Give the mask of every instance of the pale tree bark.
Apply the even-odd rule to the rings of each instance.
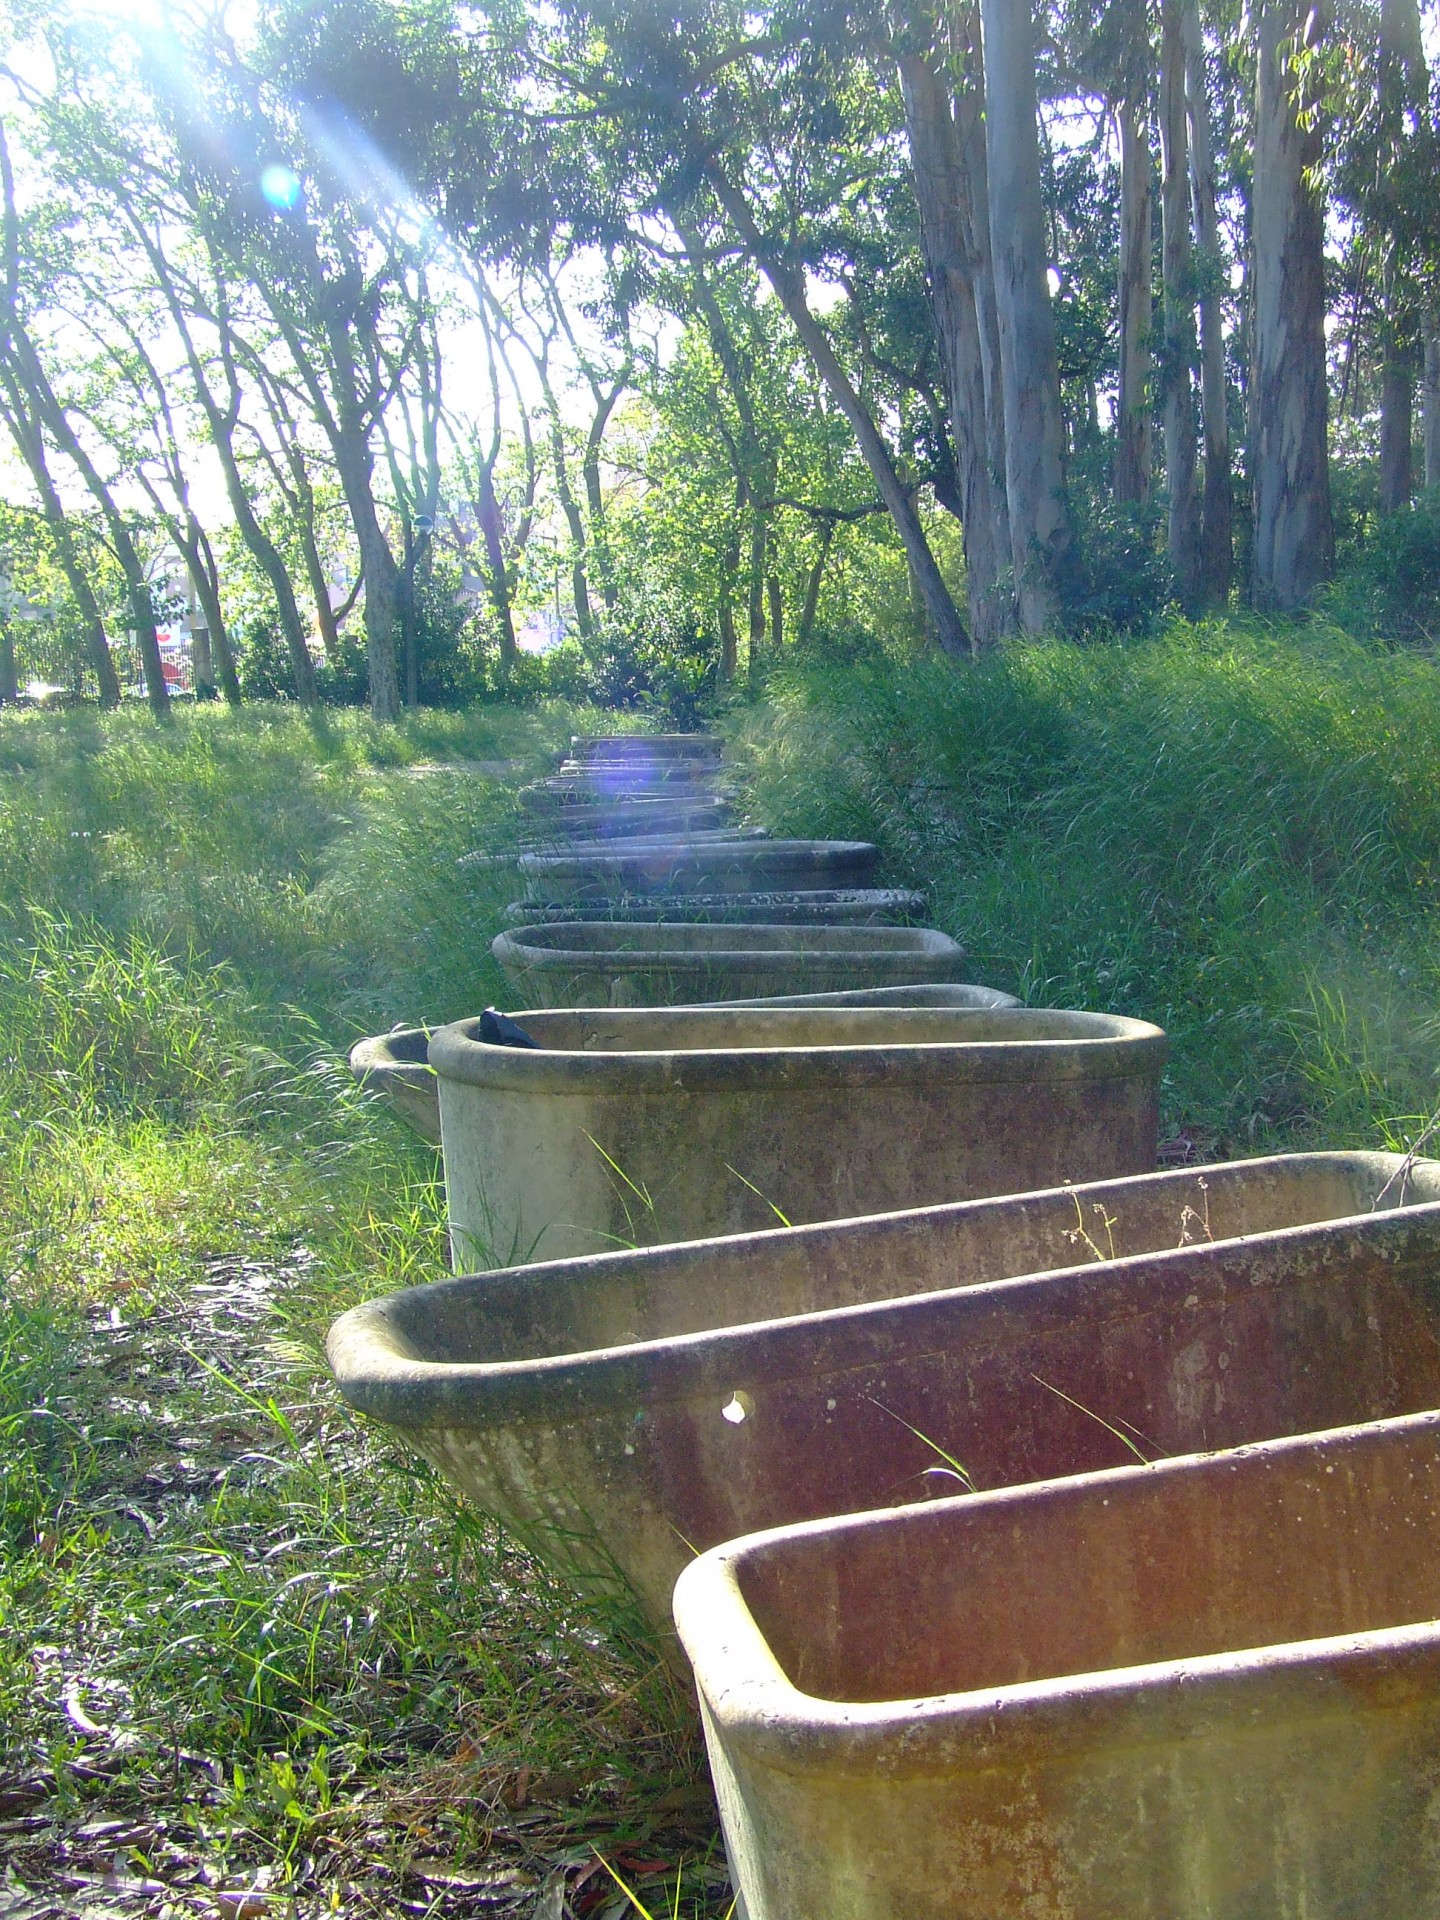
[[[1193,617],[1198,601],[1200,538],[1193,366],[1196,358],[1187,109],[1180,0],[1162,0],[1159,88],[1159,121],[1162,159],[1163,303],[1165,322],[1164,385],[1164,441],[1168,505],[1168,551],[1180,604]]]
[[[1415,389],[1418,374],[1416,321],[1407,281],[1408,263],[1393,232],[1385,237],[1382,338],[1384,352],[1381,388],[1381,433],[1378,505],[1381,512],[1393,512],[1409,505],[1414,483],[1412,451]],[[1381,167],[1387,165],[1400,141],[1407,105],[1424,103],[1428,89],[1418,0],[1380,0],[1380,61]]]
[[[1424,484],[1427,489],[1440,488],[1440,321],[1433,316],[1427,319],[1424,338],[1424,365],[1422,395],[1422,417],[1424,460]]]
[[[1061,611],[1063,583],[1072,562],[1072,541],[1063,470],[1063,434],[1054,328],[1047,278],[1048,251],[1041,190],[1034,55],[1030,9],[1011,0],[983,0],[982,15],[990,223],[1004,396],[1006,489],[1021,628],[1033,634],[1053,625]]]
[[[1323,209],[1311,179],[1319,159],[1321,135],[1313,113],[1301,114],[1292,48],[1310,48],[1322,26],[1305,0],[1265,0],[1258,17],[1256,129],[1253,199],[1254,309],[1250,392],[1254,514],[1253,595],[1261,609],[1287,611],[1303,607],[1333,571],[1334,550],[1328,465]]]
[[[1381,424],[1378,485],[1378,506],[1381,513],[1395,512],[1409,506],[1414,487],[1413,458],[1414,402],[1417,372],[1413,350],[1408,340],[1387,338],[1381,378]]]
[[[1152,159],[1147,129],[1146,101],[1131,94],[1118,103],[1116,114],[1119,135],[1121,183],[1118,294],[1119,332],[1117,426],[1113,486],[1115,500],[1140,503],[1148,497],[1153,461],[1149,387],[1151,366],[1151,313],[1153,292]]]
[[[118,675],[89,573],[79,553],[48,465],[47,453],[39,426],[7,367],[0,363],[0,408],[40,497],[41,509],[60,565],[81,618],[87,658],[96,681],[101,709],[112,709],[120,705],[122,694]]]
[[[229,298],[221,264],[213,248],[209,255],[215,277],[211,302],[182,299],[182,289],[193,296],[198,291],[185,286],[167,258],[157,235],[150,232],[137,206],[126,206],[127,217],[149,260],[156,284],[180,340],[191,381],[221,467],[232,512],[243,543],[269,583],[300,704],[316,705],[318,696],[298,604],[283,556],[260,524],[237,459],[235,444],[242,400]],[[206,305],[218,340],[227,396],[223,407],[217,398],[194,330],[194,309]]]
[[[1011,564],[1008,513],[1002,484],[989,461],[986,382],[980,312],[979,268],[966,215],[967,186],[949,86],[925,58],[903,53],[898,60],[932,308],[943,350],[966,560],[970,625],[976,646],[992,644],[1013,622],[1013,595],[1008,580]]]
[[[1182,0],[1186,95],[1189,119],[1191,187],[1200,284],[1199,292],[1202,426],[1204,465],[1198,595],[1206,607],[1224,606],[1228,600],[1233,562],[1233,484],[1221,288],[1222,261],[1217,205],[1217,178],[1204,47],[1197,0]]]
[[[973,284],[979,324],[985,395],[987,461],[1002,522],[1002,550],[1008,555],[1010,535],[1005,485],[1005,434],[1003,378],[990,225],[982,33],[978,0],[958,0],[951,17],[952,54],[961,79],[954,98],[955,128],[961,156],[960,181],[964,194],[961,206],[964,228],[973,262]]]
[[[713,158],[705,167],[706,178],[737,233],[769,281],[825,385],[850,426],[882,500],[899,533],[923,603],[928,627],[942,650],[953,655],[971,652],[971,641],[931,551],[911,498],[901,481],[875,421],[841,365],[825,333],[808,306],[802,277],[780,257],[761,234],[745,197]]]
[[[675,208],[668,208],[668,215],[681,239],[689,262],[693,297],[704,318],[713,351],[720,366],[736,412],[739,438],[725,434],[749,525],[747,583],[748,676],[757,682],[763,659],[766,626],[765,577],[777,467],[775,451],[762,435],[750,388],[731,330],[706,272],[704,250],[697,232]]]

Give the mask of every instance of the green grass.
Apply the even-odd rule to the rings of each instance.
[[[202,1905],[261,1876],[300,1913],[525,1915],[563,1880],[577,1915],[616,1920],[631,1907],[718,1919],[728,1903],[695,1726],[662,1667],[620,1620],[587,1613],[512,1540],[465,1510],[408,1452],[343,1410],[320,1360],[319,1336],[338,1308],[446,1270],[437,1158],[352,1085],[342,1060],[357,1033],[469,1013],[504,991],[488,950],[512,875],[455,867],[460,853],[513,841],[517,779],[596,716],[559,709],[413,717],[387,733],[352,715],[314,725],[286,709],[185,712],[159,729],[143,714],[0,717],[0,1801],[10,1865],[25,1885],[114,1870]],[[779,830],[877,838],[890,881],[920,884],[982,978],[1044,1003],[1110,1009],[1156,1019],[1174,1035],[1164,1131],[1199,1155],[1412,1139],[1437,1103],[1440,677],[1429,659],[1365,651],[1331,630],[1211,624],[1120,647],[1019,646],[971,670],[936,662],[790,673],[726,719],[758,819]]]
[[[1406,1137],[1435,1106],[1440,997],[1435,908],[1440,872],[1440,674],[1428,658],[1369,652],[1323,626],[1275,630],[1222,622],[1173,628],[1159,640],[1093,650],[1051,645],[1020,646],[961,674],[938,662],[786,677],[734,730],[751,775],[757,817],[781,831],[876,838],[891,876],[928,888],[932,923],[954,933],[974,959],[974,976],[1041,1004],[1108,1010],[1157,1020],[1175,1039],[1165,1090],[1165,1127],[1225,1156],[1322,1143],[1378,1146]]]
[[[457,874],[458,854],[512,835],[515,784],[456,761],[543,763],[584,715],[556,712],[415,720],[391,736],[345,719],[317,731],[287,712],[187,713],[162,730],[137,715],[0,718],[0,1743],[0,1806],[25,1811],[43,1835],[6,1844],[24,1884],[54,1885],[57,1871],[116,1871],[174,1892],[266,1884],[314,1911],[467,1913],[486,1884],[487,1912],[529,1913],[548,1874],[583,1874],[597,1843],[694,1913],[724,1910],[693,1718],[660,1663],[615,1621],[588,1614],[501,1531],[465,1511],[426,1467],[340,1405],[319,1356],[324,1326],[340,1306],[447,1270],[437,1158],[353,1086],[342,1058],[355,1034],[407,1018],[461,1014],[501,990],[487,947],[514,877]]]

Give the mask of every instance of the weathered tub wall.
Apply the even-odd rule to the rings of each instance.
[[[960,981],[966,965],[964,952],[949,936],[932,929],[888,926],[661,923],[590,919],[512,927],[495,938],[492,950],[512,989],[526,1001],[544,1006],[660,1006],[804,992]]]
[[[1440,1910],[1440,1859],[1432,1827],[1440,1784],[1440,1571],[1440,1415],[1025,1489],[737,1544],[688,1571],[676,1593],[677,1620],[696,1669],[726,1832],[753,1920],[1271,1920],[1419,1920]]]
[[[777,1220],[795,1224],[1148,1169],[1153,1165],[1164,1037],[1141,1023],[1024,1009],[961,1013],[942,1010],[706,1012],[690,1009],[526,1016],[543,1053],[473,1046],[473,1022],[439,1030],[429,1051],[439,1076],[448,1201],[456,1269],[742,1232]]]
[[[1135,1456],[1185,1453],[1414,1411],[1440,1402],[1440,1167],[1418,1163],[1401,1206],[1396,1155],[1286,1157],[819,1227],[467,1277],[397,1295],[338,1323],[330,1349],[347,1398],[400,1428],[483,1509],[505,1516],[572,1577],[605,1580],[621,1569],[658,1625],[690,1552],[759,1528],[869,1508],[922,1503],[955,1491],[957,1464],[982,1490],[1125,1464]],[[1071,1237],[1098,1204],[1112,1221],[1116,1259],[1096,1262]],[[1216,1238],[1178,1246],[1192,1211]]]

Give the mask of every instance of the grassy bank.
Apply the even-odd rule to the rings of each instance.
[[[455,1017],[500,992],[488,950],[508,876],[457,873],[457,855],[513,836],[513,788],[588,717],[566,711],[421,718],[388,735],[348,718],[317,728],[277,711],[183,713],[165,730],[138,715],[0,719],[0,1851],[41,1914],[197,1912],[298,1913],[532,1914],[548,1883],[574,1888],[577,1913],[624,1904],[593,1849],[644,1888],[684,1886],[682,1912],[724,1911],[723,1882],[690,1719],[654,1662],[618,1647],[497,1530],[464,1513],[431,1474],[339,1406],[319,1359],[318,1336],[338,1305],[446,1270],[436,1158],[352,1087],[342,1056],[355,1035],[402,1019]]]
[[[1435,1107],[1440,968],[1435,909],[1440,872],[1440,672],[1429,659],[1366,651],[1326,628],[1269,630],[1218,624],[1175,627],[1159,640],[1101,649],[1030,645],[958,674],[941,662],[791,674],[737,728],[759,817],[776,829],[878,839],[891,875],[928,888],[932,920],[966,945],[977,977],[1042,1004],[1100,1009],[1153,1018],[1175,1036],[1163,1121],[1170,1140],[1223,1156],[1318,1144],[1383,1145],[1410,1138]]]
[[[659,1912],[721,1916],[728,1902],[693,1726],[660,1669],[575,1608],[511,1542],[461,1510],[425,1468],[340,1407],[317,1356],[320,1331],[337,1307],[444,1270],[436,1159],[351,1086],[342,1058],[354,1036],[400,1021],[454,1017],[504,994],[488,950],[510,876],[455,868],[460,853],[514,839],[514,787],[588,717],[557,710],[419,717],[383,734],[351,716],[312,726],[286,711],[182,713],[165,729],[136,714],[0,717],[0,1842],[39,1916],[106,1912],[495,1915],[618,1919],[628,1908],[600,1854]],[[1433,936],[1440,865],[1440,676],[1428,660],[1362,651],[1333,632],[1213,626],[1095,651],[1029,645],[959,672],[939,662],[791,673],[726,718],[755,817],[776,830],[877,838],[891,879],[921,885],[984,979],[1044,1003],[1140,1013],[1174,1034],[1163,1127],[1173,1157],[1411,1140],[1434,1108],[1440,965]]]

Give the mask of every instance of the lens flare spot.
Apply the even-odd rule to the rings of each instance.
[[[295,209],[301,197],[302,183],[297,173],[290,167],[279,163],[266,166],[260,177],[261,192],[268,203],[278,211],[289,212]]]

